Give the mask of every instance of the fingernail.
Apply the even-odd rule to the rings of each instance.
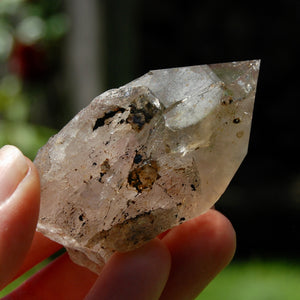
[[[13,146],[8,145],[0,148],[0,204],[3,204],[14,192],[19,184],[24,178],[28,171],[29,167],[25,158],[19,149]]]

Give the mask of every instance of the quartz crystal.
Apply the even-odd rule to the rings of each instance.
[[[94,99],[86,108],[81,111],[56,135],[38,152],[35,162],[41,177],[41,204],[38,230],[51,239],[65,246],[74,262],[87,267],[97,273],[115,251],[125,252],[138,247],[166,230],[207,211],[219,198],[226,188],[247,152],[256,87],[259,69],[259,60],[166,69],[151,71],[139,78],[119,88],[107,91]]]

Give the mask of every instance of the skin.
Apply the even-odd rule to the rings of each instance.
[[[211,209],[206,213],[179,226],[174,228],[138,249],[127,253],[115,253],[104,267],[99,276],[86,269],[75,264],[71,261],[66,253],[61,256],[28,280],[4,299],[105,299],[144,299],[148,300],[161,299],[194,299],[205,287],[231,260],[235,251],[235,232],[229,220],[216,210]],[[42,234],[35,232],[39,208],[40,187],[38,174],[32,162],[18,152],[18,158],[13,165],[3,165],[3,161],[7,161],[7,152],[18,151],[10,146],[0,149],[0,282],[1,289],[15,278],[61,248],[62,246],[46,238]],[[27,163],[28,168],[18,168],[22,159]],[[7,171],[14,169],[14,177]]]

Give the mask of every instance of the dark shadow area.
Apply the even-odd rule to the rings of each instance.
[[[133,1],[127,1],[137,5],[135,17],[131,22],[136,39],[132,48],[135,61],[132,79],[143,74],[152,69],[243,60],[261,58],[261,68],[258,84],[252,131],[248,155],[225,194],[217,204],[217,208],[229,217],[236,228],[238,241],[237,258],[253,256],[272,257],[299,257],[300,243],[298,232],[300,225],[300,185],[299,168],[298,83],[299,51],[298,42],[300,34],[300,3],[296,1],[279,1],[267,4],[260,1],[244,2],[184,1],[155,1],[141,1],[137,4]],[[124,82],[114,75],[113,70],[117,70],[115,59],[108,54],[108,61],[110,65],[108,87],[124,84],[129,77],[124,77]],[[122,14],[115,18],[109,18],[109,24],[117,24],[128,17]],[[114,0],[108,5],[111,15],[120,13]],[[114,36],[109,34],[110,45],[114,40]],[[129,41],[125,42],[125,48],[130,47]],[[122,49],[118,49],[120,57],[122,57]]]

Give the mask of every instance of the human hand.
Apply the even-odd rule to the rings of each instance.
[[[4,299],[56,299],[60,300],[69,299],[123,299],[159,299],[163,300],[168,299],[194,299],[205,287],[232,259],[235,249],[235,233],[230,222],[221,214],[215,210],[209,210],[207,213],[184,223],[159,236],[142,247],[131,252],[114,254],[104,267],[99,277],[87,269],[74,264],[65,253],[31,278]],[[19,150],[11,146],[6,146],[0,149],[0,288],[61,248],[62,246],[46,238],[35,230],[38,217],[40,188],[38,174],[32,162],[23,156]]]

